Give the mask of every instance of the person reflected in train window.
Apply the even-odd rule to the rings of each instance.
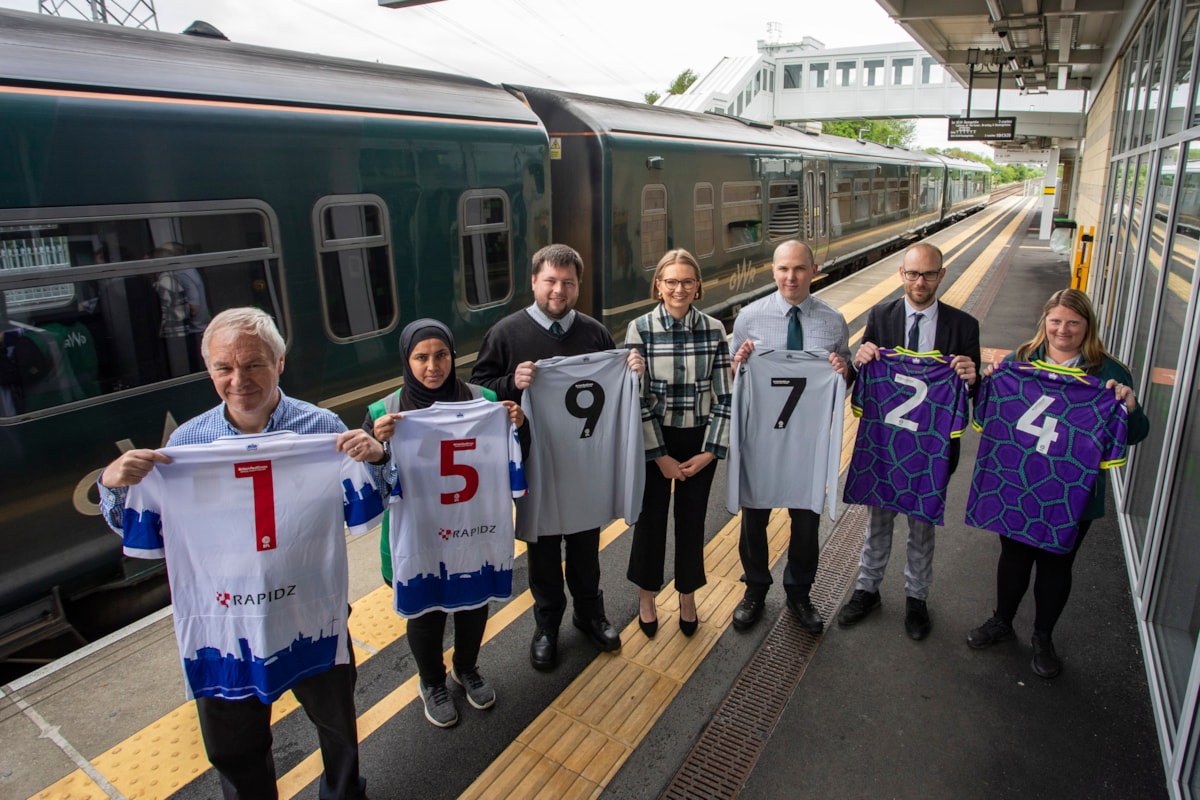
[[[735,370],[757,348],[776,350],[826,351],[831,368],[849,384],[855,379],[850,362],[848,326],[841,312],[811,294],[811,283],[820,270],[810,245],[795,239],[778,244],[773,255],[773,276],[778,290],[748,305],[736,316],[731,345]],[[783,582],[788,605],[804,631],[819,635],[825,624],[809,598],[816,573],[819,556],[819,512],[803,508],[790,508],[790,540]],[[763,614],[766,595],[772,582],[766,530],[772,509],[743,507],[739,548],[747,589],[731,620],[736,630],[745,631],[754,626]]]
[[[863,337],[853,363],[856,370],[880,357],[880,348],[904,348],[921,354],[936,351],[951,358],[952,380],[975,386],[980,356],[979,323],[975,318],[938,300],[936,294],[946,273],[940,249],[927,243],[917,243],[907,248],[898,269],[905,296],[881,302],[870,309]],[[882,605],[878,590],[890,557],[896,509],[870,505],[855,591],[837,616],[838,627],[851,627]],[[903,624],[910,639],[923,640],[932,629],[926,602],[932,581],[935,526],[928,516],[921,517],[921,509],[908,513],[907,560],[905,571],[906,610]],[[950,438],[945,475],[953,474],[959,459],[960,438]],[[939,493],[942,504],[945,497],[943,484]],[[911,494],[905,500],[919,499]]]
[[[600,322],[576,310],[584,266],[580,254],[568,245],[550,244],[534,254],[532,261],[533,304],[498,321],[483,337],[470,380],[492,389],[502,399],[519,401],[523,391],[535,381],[537,360],[558,356],[570,356],[615,349],[614,339]],[[552,670],[557,662],[559,627],[566,608],[563,563],[574,606],[573,622],[600,651],[615,651],[621,647],[620,635],[607,619],[600,584],[600,528],[536,537],[528,543],[528,577],[534,604],[535,629],[529,652],[534,669]],[[631,349],[628,356],[629,367],[642,376],[646,367],[640,354]],[[541,502],[541,498],[531,497],[529,502]]]
[[[731,397],[731,362],[725,330],[720,321],[699,311],[693,304],[704,296],[699,262],[686,249],[669,250],[659,261],[652,280],[651,298],[660,302],[654,310],[630,322],[625,343],[638,350],[646,361],[646,376],[642,383],[642,418],[647,467],[641,514],[636,522],[627,572],[628,579],[639,587],[639,627],[651,639],[659,629],[655,598],[663,583],[669,505],[674,493],[675,587],[679,595],[679,626],[686,636],[694,635],[698,624],[695,591],[706,584],[703,554],[707,505],[717,459],[727,455]]]
[[[1035,610],[1031,667],[1041,678],[1054,679],[1063,667],[1051,636],[1071,592],[1073,564],[1092,522],[1104,516],[1107,477],[1103,468],[1097,477],[1078,520],[1073,541],[1042,542],[1040,546],[1000,533],[1000,556],[996,572],[997,598],[993,616],[968,633],[967,644],[976,650],[1014,639],[1013,622],[1033,572]],[[1112,390],[1126,411],[1126,445],[1137,444],[1149,435],[1150,423],[1133,392],[1131,371],[1111,355],[1099,337],[1096,316],[1088,296],[1075,288],[1055,292],[1045,304],[1035,335],[1004,358],[1005,362],[1042,362],[1059,370],[1072,367],[1099,380],[1105,390]],[[1066,450],[1060,471],[1051,461],[1051,475],[1056,478],[1079,473],[1079,462],[1070,449]],[[1097,443],[1087,435],[1067,435],[1064,430],[1055,437],[1067,449],[1078,445],[1095,450]],[[977,425],[981,412],[987,415],[985,394],[994,369],[989,365],[983,369],[984,386],[980,389],[980,407],[976,408]],[[1078,411],[1090,423],[1105,400],[1097,396]],[[1011,423],[1019,430],[1039,423],[1027,412]],[[1066,504],[1048,501],[1043,507],[1059,509],[1058,514]],[[1063,484],[1043,481],[1043,487],[1065,488]],[[1043,430],[1052,431],[1054,427],[1042,422]],[[1054,459],[1055,453],[1046,446],[1045,451]],[[1018,410],[1025,404],[1010,404]],[[1070,425],[1070,415],[1061,420]],[[1028,489],[1036,497],[1039,491]]]
[[[202,276],[196,268],[185,268],[156,274],[154,284],[162,313],[159,334],[167,346],[168,363],[171,376],[178,376],[200,370],[204,364],[199,350],[203,333],[211,318]],[[178,242],[170,242],[152,250],[150,257],[155,259],[177,257],[184,254],[184,247]]]
[[[208,445],[223,437],[260,433],[337,434],[334,447],[356,462],[381,462],[386,456],[384,446],[363,430],[350,431],[334,413],[286,396],[278,385],[285,361],[285,344],[271,316],[256,308],[231,308],[217,315],[208,325],[202,346],[209,375],[221,403],[183,424],[172,433],[167,445]],[[219,775],[224,798],[276,798],[276,772],[271,750],[271,705],[253,693],[232,699],[215,690],[195,700],[206,754]],[[294,695],[316,727],[325,771],[320,782],[321,798],[365,798],[365,780],[361,778],[354,692],[357,675],[353,653],[347,636],[345,659],[335,653],[316,666],[326,667],[291,685]],[[139,448],[125,452],[103,470],[98,479],[101,512],[112,530],[124,536],[128,491],[171,458],[159,451]],[[228,578],[228,558],[220,562],[222,573],[205,574],[206,563],[195,562],[174,566],[166,554],[174,594],[183,590],[174,584],[179,574],[191,574],[194,581],[225,588]],[[261,612],[295,630],[297,609],[271,602]],[[335,493],[338,546],[344,548],[342,517],[345,491],[340,484]],[[299,619],[307,627],[327,631],[330,622],[321,608],[322,619]],[[274,504],[288,502],[278,481],[274,489]],[[249,571],[280,562],[271,560],[240,565]],[[303,547],[270,551],[304,558]],[[217,596],[214,605],[231,602],[231,593]],[[383,485],[383,470],[375,470],[376,485]],[[258,510],[248,529],[257,530]],[[169,500],[161,518],[170,514]],[[319,538],[325,530],[309,531]],[[229,468],[229,479],[240,478]],[[196,653],[180,653],[185,660]]]
[[[442,642],[448,617],[452,616],[454,623],[454,648],[450,678],[462,687],[470,705],[480,710],[493,707],[496,697],[492,684],[479,672],[477,664],[488,617],[488,596],[481,596],[478,606],[449,612],[435,608],[407,619],[407,639],[419,673],[419,689],[427,720],[437,727],[449,727],[457,723],[459,716],[455,702],[447,687]],[[436,402],[451,403],[485,398],[494,402],[498,399],[493,390],[463,381],[454,374],[456,355],[454,337],[448,327],[434,319],[418,319],[405,326],[400,337],[404,382],[402,388],[369,405],[363,428],[380,441],[389,442],[395,434],[396,422],[407,412],[428,408]],[[393,557],[390,533],[390,510],[381,529],[381,567],[384,583],[393,586]],[[508,408],[510,420],[519,429],[524,423],[524,415],[518,403],[509,400],[502,403]],[[481,559],[490,551],[481,539]]]

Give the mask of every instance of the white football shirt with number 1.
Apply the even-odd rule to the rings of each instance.
[[[166,558],[174,608],[175,630],[188,684],[188,697],[256,698],[269,704],[302,679],[348,661],[347,605],[348,577],[344,531],[361,535],[378,522],[383,504],[368,468],[335,450],[336,434],[301,435],[282,432],[222,438],[209,443],[160,449],[173,463],[157,465],[127,496],[123,524],[124,553],[136,558]]]

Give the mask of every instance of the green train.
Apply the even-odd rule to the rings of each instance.
[[[289,344],[283,391],[330,408],[356,425],[367,402],[399,384],[396,335],[405,322],[423,315],[445,320],[457,334],[461,367],[468,369],[484,331],[499,318],[531,302],[529,264],[532,253],[552,240],[574,245],[589,266],[580,305],[621,336],[628,320],[648,309],[651,269],[666,248],[687,247],[701,259],[710,311],[726,316],[771,288],[769,257],[778,241],[796,236],[810,240],[831,278],[987,202],[991,175],[982,165],[755,123],[382,65],[4,11],[0,13],[0,422],[0,661],[37,639],[75,630],[88,634],[163,601],[160,564],[128,560],[99,516],[94,480],[123,449],[161,445],[176,425],[217,402],[197,351],[205,321],[227,306],[256,305],[274,315]]]

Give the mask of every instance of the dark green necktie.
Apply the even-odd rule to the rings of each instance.
[[[560,339],[564,335],[564,331],[562,327],[558,321],[553,321],[549,329],[552,334]]]
[[[787,339],[787,350],[804,350],[804,338],[800,315],[800,310],[799,306],[792,306],[788,312],[789,320]]]

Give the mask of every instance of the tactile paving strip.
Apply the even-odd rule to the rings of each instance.
[[[779,617],[755,655],[740,674],[731,690],[661,796],[666,800],[736,798],[762,752],[785,706],[813,656],[820,638],[802,630],[790,612],[785,611]],[[820,565],[811,593],[811,600],[823,618],[831,621],[858,566],[867,516],[866,507],[853,506],[844,514],[821,553]]]

